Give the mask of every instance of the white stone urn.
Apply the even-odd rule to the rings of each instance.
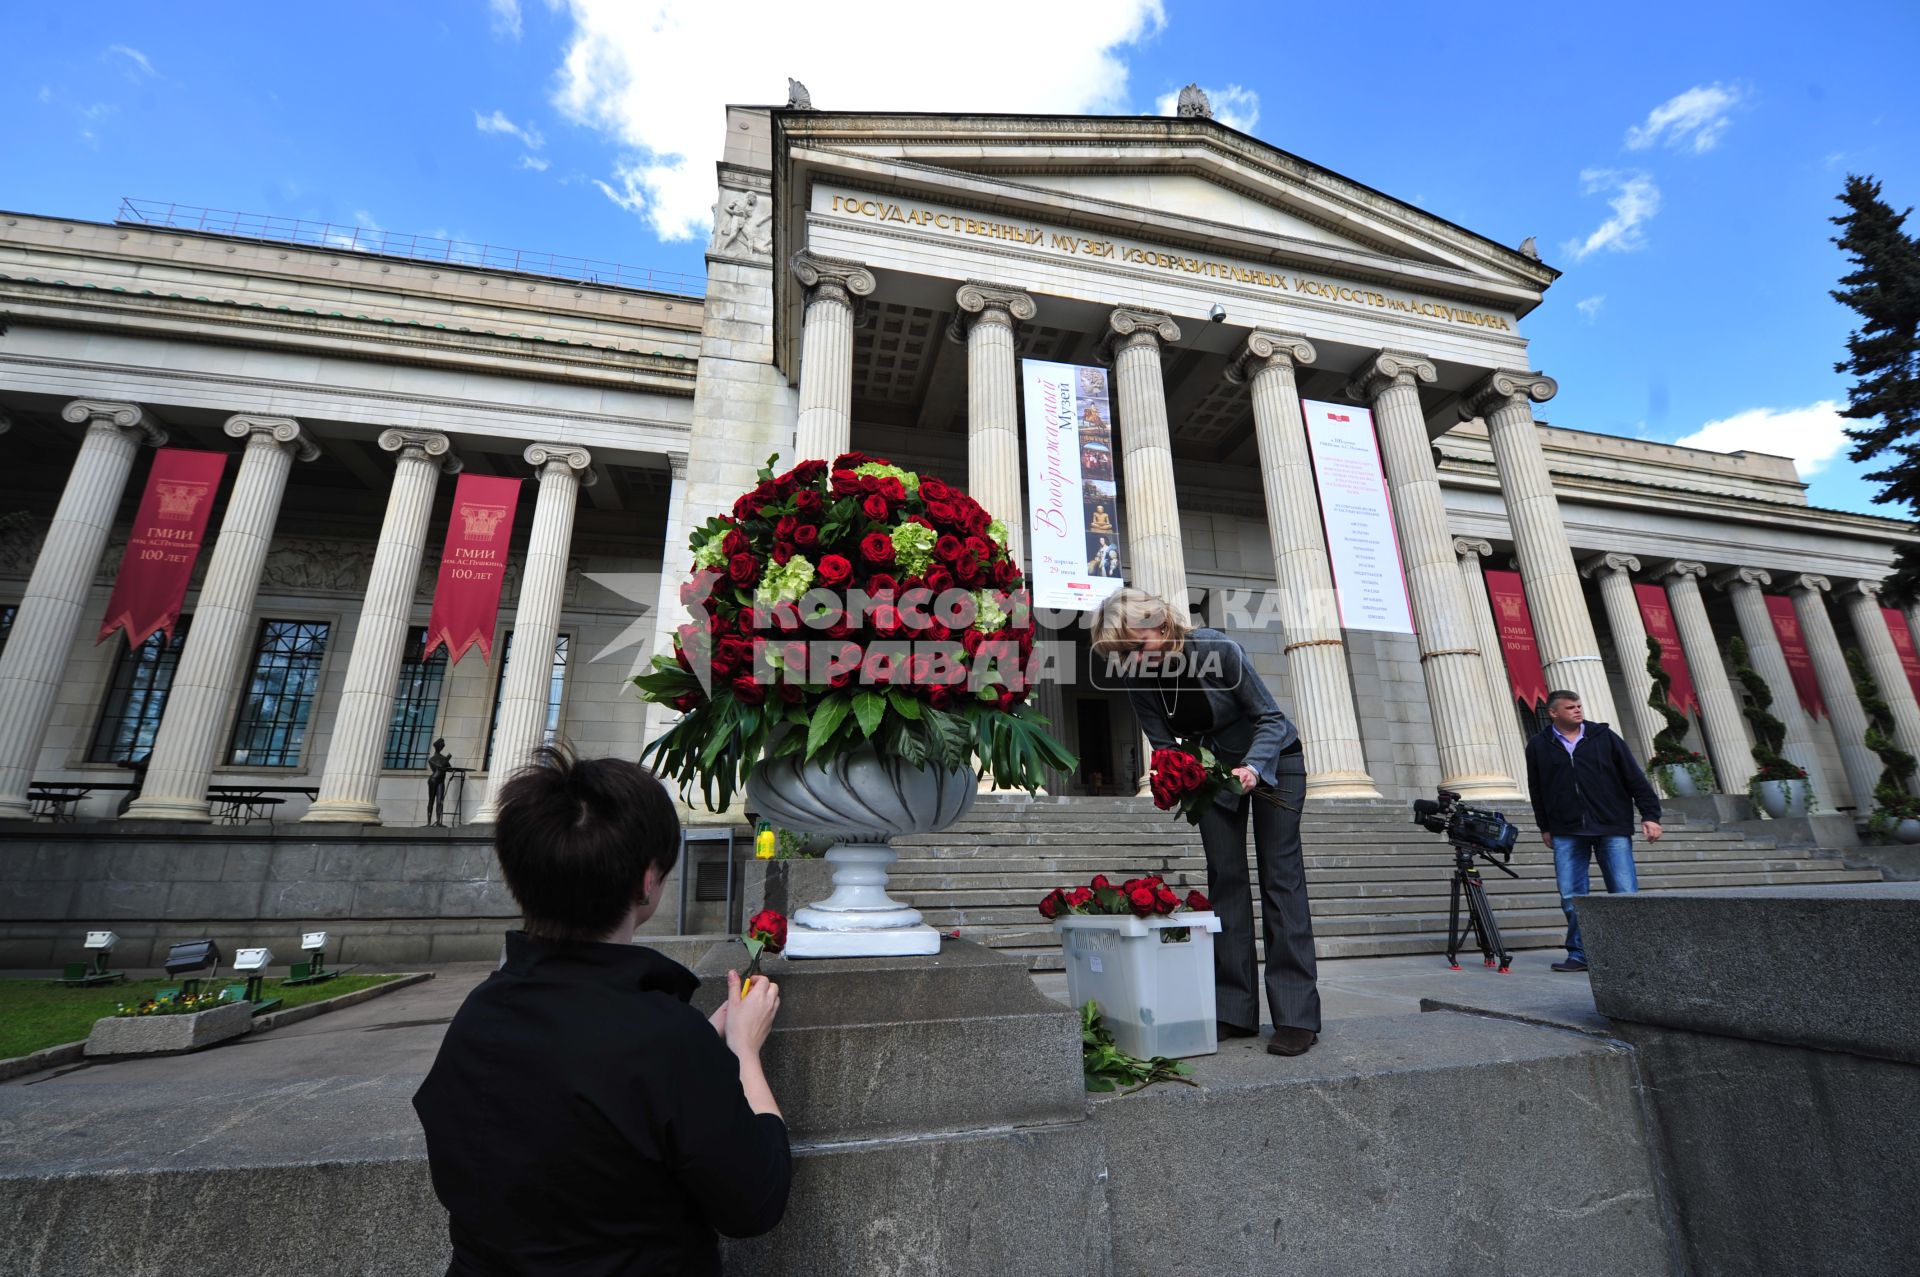
[[[1666,764],[1655,769],[1662,774],[1664,782],[1672,797],[1683,798],[1700,796],[1701,791],[1695,783],[1692,772],[1683,764]]]
[[[1920,819],[1907,818],[1899,821],[1893,826],[1892,834],[1896,841],[1906,845],[1913,845],[1920,844]]]
[[[950,826],[969,810],[977,793],[974,772],[963,767],[945,771],[909,765],[868,745],[841,756],[802,764],[797,757],[772,758],[757,765],[745,785],[748,798],[759,815],[785,828],[832,837],[835,841],[824,857],[834,867],[833,891],[826,899],[795,911],[784,955],[792,958],[917,955],[938,954],[940,937],[919,912],[887,896],[887,869],[898,858],[889,840],[900,835],[933,832]]]
[[[1810,784],[1806,779],[1756,781],[1754,785],[1754,794],[1759,806],[1770,817],[1776,819],[1805,816],[1809,810]]]

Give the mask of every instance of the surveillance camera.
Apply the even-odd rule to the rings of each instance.
[[[1211,322],[1218,323],[1224,322],[1227,317],[1227,312],[1223,304],[1215,303],[1210,310],[1208,318]]]

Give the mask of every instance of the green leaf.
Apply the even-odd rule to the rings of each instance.
[[[828,697],[817,704],[812,710],[812,720],[807,734],[806,757],[809,761],[820,751],[846,718],[852,707],[852,701],[848,696],[836,694]]]
[[[922,703],[910,693],[891,687],[888,692],[888,699],[893,708],[906,718],[917,720],[922,717]]]
[[[870,739],[878,728],[886,710],[886,700],[883,695],[870,689],[863,689],[853,696],[853,708],[864,735]]]

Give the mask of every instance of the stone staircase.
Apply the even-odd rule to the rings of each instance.
[[[1035,906],[1051,887],[1081,884],[1100,872],[1115,880],[1156,872],[1181,891],[1206,885],[1205,863],[1197,830],[1140,798],[1051,798],[982,794],[967,817],[947,831],[894,840],[900,857],[891,874],[890,893],[922,910],[931,926],[1024,957],[1033,971],[1061,968],[1058,940]],[[1445,951],[1452,861],[1447,841],[1412,824],[1409,805],[1382,801],[1311,803],[1302,825],[1318,955],[1324,958],[1439,953]],[[1730,830],[1689,828],[1676,818],[1657,845],[1636,839],[1635,856],[1642,891],[1881,881],[1879,869],[1855,870],[1806,848],[1786,848]],[[1565,938],[1551,855],[1525,811],[1505,807],[1522,831],[1512,862],[1518,881],[1482,867],[1504,939],[1511,949],[1557,948]],[[1596,865],[1593,889],[1604,890]]]

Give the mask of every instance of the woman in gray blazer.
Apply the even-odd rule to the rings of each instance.
[[[1114,685],[1125,687],[1145,737],[1156,750],[1184,741],[1204,745],[1233,770],[1241,789],[1225,785],[1198,822],[1208,866],[1208,893],[1223,925],[1215,946],[1216,1010],[1221,1037],[1256,1036],[1260,1020],[1246,838],[1251,815],[1263,910],[1267,1003],[1276,1029],[1267,1049],[1275,1055],[1301,1055],[1315,1043],[1321,1022],[1313,938],[1299,829],[1305,791],[1305,769],[1299,736],[1236,641],[1216,628],[1193,628],[1161,599],[1143,591],[1122,588],[1105,601],[1095,616],[1094,653]]]

